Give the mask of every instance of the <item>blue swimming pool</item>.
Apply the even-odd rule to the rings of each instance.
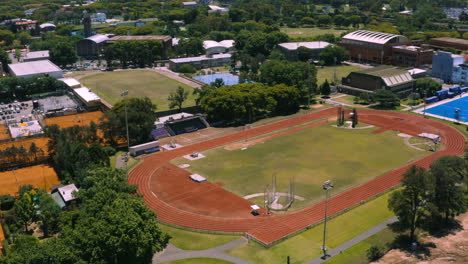
[[[195,76],[191,78],[198,80],[207,84],[211,84],[213,82],[217,79],[223,79],[225,85],[232,85],[239,84],[239,76],[231,74],[232,73],[219,73],[215,74],[205,75]],[[246,82],[250,82],[252,81],[248,81]]]
[[[445,117],[448,118],[457,119],[456,114],[456,110],[458,109],[458,113],[459,117],[458,120],[464,122],[468,122],[468,96],[465,96],[465,97],[443,104],[436,106],[432,108],[426,109],[426,113],[432,114]]]

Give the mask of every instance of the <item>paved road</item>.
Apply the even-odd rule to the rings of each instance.
[[[172,261],[181,259],[194,258],[210,258],[226,260],[227,261],[238,264],[252,264],[254,263],[223,253],[225,251],[238,246],[247,242],[247,238],[241,238],[236,240],[229,242],[223,245],[205,250],[200,250],[196,251],[190,250],[183,250],[176,247],[171,244],[163,251],[155,255],[152,262],[153,264],[157,264]]]
[[[393,217],[377,225],[346,242],[328,251],[329,255],[332,257],[337,255],[362,241],[386,228],[388,225],[393,223],[397,221],[397,217]],[[306,262],[306,264],[317,264],[322,263],[326,260],[321,259],[321,257],[318,257],[310,261]]]

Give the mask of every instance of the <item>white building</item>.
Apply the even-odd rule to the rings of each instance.
[[[47,75],[58,79],[63,77],[63,71],[55,64],[48,60],[41,60],[37,61],[33,61],[13,64],[9,64],[8,66],[10,74],[13,76],[21,78],[26,78],[41,75]]]
[[[35,61],[40,60],[48,60],[50,57],[49,52],[48,50],[44,50],[42,51],[35,51],[26,53],[23,57],[23,62]]]
[[[101,101],[101,98],[91,91],[89,88],[85,87],[83,87],[79,88],[73,89],[74,94],[88,107],[92,107],[99,106]]]
[[[63,79],[58,79],[61,81],[65,83],[68,87],[72,89],[79,88],[81,87],[81,83],[77,80],[73,78],[61,78]]]
[[[221,7],[214,5],[209,5],[207,6],[211,9],[207,12],[212,13],[217,12],[224,13],[228,13],[230,9]]]
[[[205,50],[206,55],[218,54],[225,53],[231,53],[235,51],[234,44],[234,40],[225,40],[218,42],[211,40],[207,40],[203,41],[203,47]]]
[[[297,50],[299,47],[303,47],[311,50],[312,57],[314,58],[318,58],[319,54],[322,50],[332,44],[329,43],[324,41],[313,41],[311,42],[296,42],[282,43],[278,44],[279,49],[284,53],[286,58],[289,60],[297,60]]]

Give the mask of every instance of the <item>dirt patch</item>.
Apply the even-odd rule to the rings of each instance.
[[[8,129],[5,124],[0,124],[0,140],[7,140],[11,139],[11,137],[8,131]]]
[[[43,188],[50,192],[49,188],[60,183],[60,181],[54,169],[47,165],[38,165],[10,171],[0,172],[0,195],[6,194],[15,195],[18,191],[20,186],[29,184],[37,188]]]
[[[267,140],[275,138],[289,134],[309,128],[313,127],[329,122],[329,119],[325,120],[324,120],[310,124],[303,126],[284,131],[276,133],[272,135],[244,142],[239,142],[231,144],[228,145],[224,147],[224,149],[230,151],[239,149],[243,148],[260,143],[262,143]]]
[[[102,123],[101,122],[101,118],[105,117],[104,116],[103,112],[99,111],[94,111],[96,112],[90,112],[73,115],[64,116],[49,118],[44,119],[45,123],[49,126],[54,124],[58,125],[61,129],[71,127],[76,125],[81,126],[89,126],[92,121],[96,124]]]
[[[375,263],[381,264],[406,263],[432,264],[455,263],[468,263],[468,213],[458,216],[457,218],[464,229],[453,234],[440,238],[429,236],[422,239],[422,243],[434,243],[436,247],[430,249],[431,253],[429,257],[423,261],[405,252],[398,250],[392,250],[385,255],[380,261]]]
[[[322,107],[325,106],[321,104],[317,104],[315,105],[311,105],[310,108],[317,109]]]

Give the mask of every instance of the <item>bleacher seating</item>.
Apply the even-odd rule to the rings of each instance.
[[[157,128],[151,131],[151,135],[155,140],[161,138],[169,136],[168,132],[167,132],[166,128],[162,127],[163,128]]]
[[[170,129],[167,129],[171,131],[175,134],[173,135],[178,135],[180,134],[193,132],[207,127],[204,122],[199,118],[201,117],[195,117],[197,118],[193,118],[179,121],[178,122],[168,123],[164,124]]]

